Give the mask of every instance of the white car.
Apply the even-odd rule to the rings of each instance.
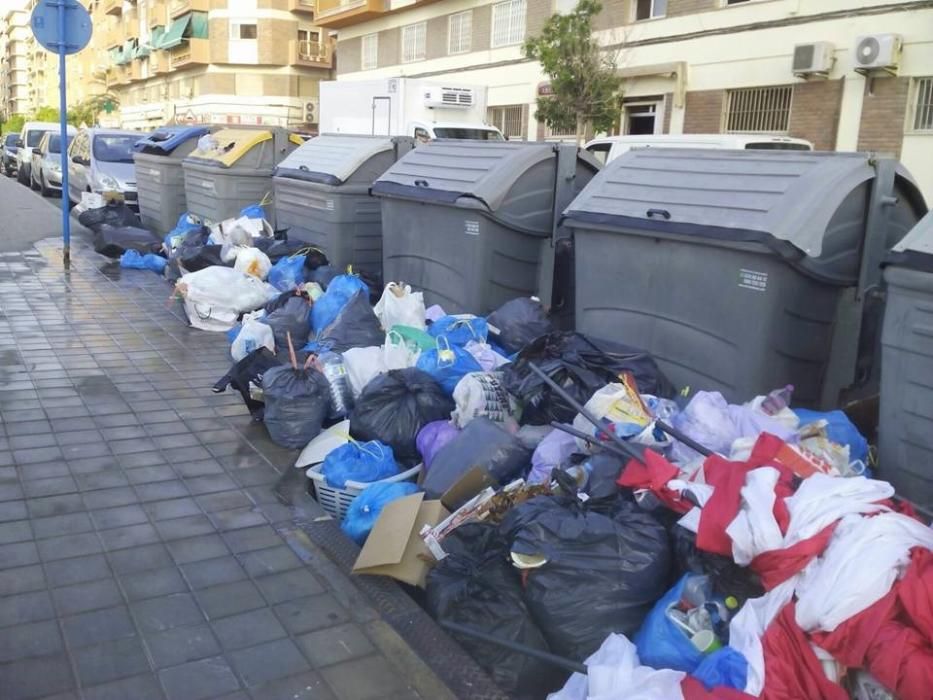
[[[61,156],[62,152],[60,132],[46,132],[37,148],[33,149],[31,166],[30,183],[32,189],[41,191],[42,196],[49,196],[55,193],[60,193],[62,188]],[[69,145],[73,138],[73,134],[68,134],[68,141]]]
[[[33,149],[37,148],[46,132],[60,130],[60,124],[52,122],[26,122],[20,134],[20,138],[17,143],[18,151],[16,155],[17,173],[17,180],[24,185],[30,185],[32,155]],[[68,126],[68,133],[74,133],[74,127]]]
[[[584,148],[603,164],[608,163],[633,148],[694,148],[717,149],[758,150],[790,150],[813,151],[812,143],[802,139],[766,134],[668,134],[666,135],[622,135],[597,138],[587,143]]]

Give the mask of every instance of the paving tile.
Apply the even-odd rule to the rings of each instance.
[[[370,656],[322,668],[319,672],[327,682],[340,700],[372,700],[400,696],[407,685],[399,672],[380,656]]]
[[[21,450],[13,450],[13,455],[14,463],[21,465],[25,465],[34,463],[47,462],[63,458],[63,454],[59,447],[49,447]]]
[[[77,475],[75,479],[81,491],[88,491],[120,487],[129,485],[129,481],[124,473],[114,470],[107,470],[87,474]]]
[[[229,555],[222,557],[182,565],[181,569],[192,588],[197,589],[207,588],[218,585],[242,580],[247,577],[243,568],[234,557]]]
[[[135,631],[127,607],[119,606],[81,614],[75,616],[63,618],[63,624],[65,635],[69,645],[73,649],[77,647],[90,645],[135,635]]]
[[[221,653],[221,649],[210,627],[204,623],[196,626],[180,627],[146,635],[146,644],[149,650],[156,668],[163,668],[177,665],[216,655]]]
[[[136,438],[145,438],[149,436],[141,425],[132,425],[130,426],[125,426],[106,428],[102,428],[100,431],[106,441],[113,441]]]
[[[252,501],[240,490],[235,490],[210,494],[197,497],[197,502],[205,512],[210,513],[244,507],[248,507],[253,505]]]
[[[188,587],[177,568],[173,566],[154,570],[120,576],[120,582],[127,597],[131,602],[135,601],[177,593],[187,592]]]
[[[45,562],[99,553],[103,549],[96,533],[90,532],[79,534],[61,536],[37,541],[39,553]],[[2,554],[0,554],[0,560],[2,560]]]
[[[219,585],[196,591],[196,595],[201,608],[207,615],[209,619],[213,620],[250,610],[264,607],[265,603],[257,588],[248,580]]]
[[[343,662],[370,654],[375,652],[373,645],[360,627],[354,624],[345,624],[303,635],[295,639],[298,645],[315,668],[322,667]]]
[[[311,572],[305,569],[297,569],[292,571],[288,571],[259,578],[255,581],[271,605],[306,596],[324,592],[324,588]]]
[[[278,604],[273,608],[276,614],[291,634],[300,634],[338,625],[350,621],[350,614],[329,592],[293,600]]]
[[[68,464],[71,471],[74,475],[92,473],[110,470],[118,470],[120,467],[117,461],[113,457],[105,456],[98,456],[83,458],[73,458],[69,455],[68,460]]]
[[[183,564],[222,556],[229,553],[228,549],[219,535],[215,534],[208,534],[169,542],[166,544],[177,564]]]
[[[96,580],[72,585],[54,589],[53,594],[60,615],[71,615],[98,609],[116,606],[123,602],[122,595],[115,581],[111,578],[104,578]]]
[[[69,661],[63,653],[50,656],[18,660],[12,663],[0,665],[0,686],[4,693],[4,700],[28,700],[72,689],[75,685]]]
[[[238,485],[235,481],[225,474],[211,474],[213,475],[202,476],[185,479],[185,483],[189,491],[194,495],[201,495],[211,493],[222,492],[238,488]]]
[[[187,479],[192,479],[198,477],[223,474],[223,468],[220,463],[215,460],[199,460],[191,462],[177,464],[175,468],[178,473]]]
[[[53,478],[54,477],[65,477],[70,476],[70,471],[67,462],[57,461],[55,462],[31,464],[18,467],[19,475],[24,481]]]
[[[274,547],[246,552],[238,555],[239,560],[248,573],[254,577],[259,577],[290,570],[304,566],[302,562],[287,545],[281,544]]]
[[[159,536],[154,527],[147,523],[143,523],[112,529],[102,530],[99,535],[106,549],[110,551],[154,543],[159,541]]]
[[[89,516],[86,512],[74,513],[31,520],[36,539],[42,539],[70,534],[80,534],[93,530],[93,525]]]
[[[114,571],[119,575],[135,573],[146,570],[160,568],[170,565],[174,562],[163,544],[151,544],[135,548],[120,550],[108,553],[109,558]]]
[[[159,632],[177,627],[196,624],[204,622],[204,618],[193,596],[188,593],[175,593],[167,596],[143,600],[133,603],[131,608],[138,625],[143,632]]]
[[[71,476],[66,476],[62,477],[31,480],[23,482],[23,488],[27,498],[39,498],[72,493],[78,490],[77,485]]]
[[[63,446],[78,444],[84,444],[99,443],[103,441],[102,434],[98,431],[93,429],[79,430],[61,432],[55,429],[55,437],[60,445]]]
[[[30,421],[22,421],[6,424],[6,433],[11,436],[28,435],[47,433],[52,433],[52,425],[46,420],[34,420]]]
[[[83,689],[84,700],[164,700],[164,695],[154,674],[143,674],[105,684]]]
[[[180,433],[154,437],[152,440],[155,445],[161,449],[167,449],[199,446],[200,443],[197,437],[189,433]]]
[[[43,447],[52,447],[58,444],[53,434],[49,433],[41,434],[17,436],[10,437],[8,441],[9,447],[15,450],[20,449],[29,449]]]
[[[135,484],[153,483],[158,482],[175,480],[179,477],[171,466],[164,464],[159,465],[140,467],[127,470],[126,475],[130,483]]]
[[[24,498],[24,494],[23,489],[19,483],[10,481],[6,483],[0,483],[0,501],[6,501],[19,500]]]
[[[236,672],[247,686],[255,686],[274,680],[287,677],[310,669],[309,663],[290,639],[280,639],[229,653],[229,657]]]
[[[223,657],[217,656],[161,670],[159,676],[169,700],[201,700],[219,695],[226,692],[237,690],[240,685],[234,673]]]
[[[25,519],[28,514],[25,500],[17,500],[0,503],[0,522],[7,522]]]
[[[63,649],[58,623],[54,620],[46,620],[37,622],[21,623],[3,630],[0,634],[0,663],[29,657],[44,656],[55,653]]]
[[[336,700],[334,696],[320,675],[312,671],[308,671],[249,689],[253,700]]]
[[[4,568],[20,567],[34,564],[39,561],[39,553],[33,541],[24,542],[0,545],[0,562]]]
[[[83,500],[80,494],[74,493],[65,495],[34,499],[28,499],[27,504],[30,517],[35,518],[39,518],[83,511],[87,510]]]
[[[94,555],[47,562],[45,565],[45,569],[50,587],[60,587],[110,577],[112,573],[109,565],[104,555]]]
[[[146,503],[144,507],[147,513],[156,521],[194,515],[201,515],[201,510],[196,502],[191,498],[180,498],[170,500],[158,501]]]
[[[143,507],[137,504],[131,504],[123,506],[92,511],[90,514],[91,518],[98,529],[103,530],[144,523],[148,522],[148,516]]]
[[[213,524],[206,516],[200,515],[195,515],[174,519],[160,521],[156,523],[156,528],[160,536],[166,541],[201,535],[210,534],[215,532],[215,528]]]
[[[263,608],[216,620],[212,623],[214,630],[222,646],[226,649],[237,649],[281,638],[287,636],[287,632],[270,609]]]
[[[100,442],[95,443],[64,445],[61,449],[66,459],[72,462],[76,460],[97,459],[110,456],[111,452],[109,447],[106,443]]]
[[[33,537],[33,530],[28,520],[19,520],[0,524],[0,544],[11,544],[31,540]]]
[[[148,450],[141,452],[137,452],[129,454],[120,454],[117,458],[122,468],[127,469],[165,464],[166,462],[165,458],[157,450]]]
[[[84,492],[83,497],[88,509],[102,509],[126,505],[137,502],[137,496],[131,487],[120,487],[119,488],[105,489],[94,491]]]
[[[83,686],[91,686],[150,671],[150,666],[140,639],[136,637],[129,637],[77,649],[73,654],[79,679]]]
[[[175,480],[136,485],[135,488],[141,502],[162,501],[162,500],[182,498],[189,496],[189,492],[185,485],[179,478]]]

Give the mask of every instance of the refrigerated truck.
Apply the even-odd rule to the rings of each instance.
[[[319,133],[398,136],[410,136],[421,142],[442,139],[504,140],[498,128],[485,124],[487,96],[485,87],[432,79],[391,78],[375,80],[355,81],[328,81],[320,83]]]

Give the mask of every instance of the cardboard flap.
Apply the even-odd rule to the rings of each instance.
[[[424,493],[420,492],[393,501],[385,505],[364,545],[352,570],[395,564],[401,562],[409,539],[415,527]]]
[[[486,468],[478,465],[470,468],[446,490],[440,499],[444,506],[450,511],[454,511],[489,486],[497,487],[498,483],[489,473]]]

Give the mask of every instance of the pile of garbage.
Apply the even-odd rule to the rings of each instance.
[[[557,328],[538,299],[515,298],[487,317],[447,314],[401,281],[379,288],[351,272],[334,270],[320,250],[290,246],[247,215],[211,230],[186,217],[163,242],[167,274],[177,270],[176,292],[195,328],[228,333],[233,365],[213,390],[235,389],[275,443],[301,452],[295,465],[307,470],[311,492],[361,549],[354,573],[387,576],[423,590],[425,608],[512,697],[555,700],[717,698],[929,698],[933,680],[933,532],[886,482],[874,479],[868,442],[843,412],[796,409],[791,386],[732,405],[720,393],[679,391],[644,351]]]

